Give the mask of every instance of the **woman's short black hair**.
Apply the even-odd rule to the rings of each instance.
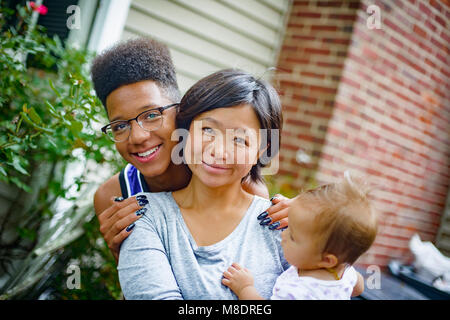
[[[189,130],[191,124],[194,118],[200,114],[214,109],[221,108],[231,107],[243,104],[248,104],[252,106],[257,116],[260,123],[260,129],[267,129],[267,140],[261,142],[263,146],[269,146],[263,155],[267,161],[260,162],[262,157],[259,158],[257,164],[253,166],[248,176],[244,177],[243,179],[250,177],[255,182],[263,180],[261,174],[261,167],[265,166],[279,151],[282,123],[283,122],[279,95],[271,84],[261,79],[257,79],[249,73],[236,69],[226,69],[214,73],[200,80],[189,89],[181,100],[176,120],[177,127]],[[277,141],[271,142],[273,130],[278,130]]]
[[[98,97],[106,108],[106,100],[108,95],[113,91],[122,86],[146,80],[151,80],[156,82],[167,98],[175,102],[179,101],[180,95],[177,83],[175,70],[168,47],[164,44],[155,40],[148,38],[142,37],[137,39],[131,39],[117,44],[98,55],[93,61],[91,69],[91,74],[95,90]]]

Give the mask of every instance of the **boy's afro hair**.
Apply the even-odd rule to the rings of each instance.
[[[122,86],[146,80],[150,80],[155,81],[164,92],[166,97],[177,103],[180,99],[180,95],[177,83],[175,70],[168,47],[164,44],[155,40],[143,37],[144,38],[133,39],[119,43],[103,52],[94,59],[91,68],[91,74],[95,90],[98,97],[106,108],[106,100],[108,95],[116,89]]]

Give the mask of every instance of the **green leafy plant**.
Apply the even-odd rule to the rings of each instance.
[[[102,259],[102,265],[107,266],[115,261],[100,236],[92,206],[92,192],[96,185],[90,178],[95,175],[100,165],[116,172],[123,162],[114,150],[113,144],[97,130],[106,120],[103,108],[99,100],[95,97],[89,77],[88,63],[92,56],[89,52],[63,45],[58,37],[48,38],[44,28],[38,25],[31,27],[31,8],[18,6],[16,11],[0,6],[0,190],[9,195],[9,205],[0,210],[0,281],[0,299],[17,298],[36,298],[51,285],[55,298],[93,298],[94,294],[89,294],[89,286],[85,286],[83,295],[65,291],[64,283],[55,283],[65,270],[62,266],[74,259],[79,260],[82,268],[90,269],[89,263],[84,263],[86,255],[96,255]],[[103,298],[118,298],[120,293],[115,268],[106,268],[101,279],[93,277],[84,284],[91,283],[93,293],[101,287],[106,289]],[[50,269],[53,277],[47,277]]]

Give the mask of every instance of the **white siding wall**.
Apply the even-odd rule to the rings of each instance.
[[[132,0],[121,39],[127,39],[145,35],[166,43],[170,48],[176,69],[180,89],[183,94],[193,83],[199,79],[217,70],[230,67],[240,68],[259,76],[263,74],[270,67],[276,66],[276,61],[284,30],[285,21],[287,17],[290,5],[290,0]]]

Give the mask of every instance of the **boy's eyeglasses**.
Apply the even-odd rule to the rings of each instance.
[[[120,120],[114,121],[105,126],[101,128],[101,131],[109,136],[113,141],[117,142],[121,142],[126,141],[129,137],[131,130],[131,121],[135,120],[141,128],[148,132],[153,131],[158,129],[162,126],[163,122],[163,112],[167,109],[179,105],[179,103],[174,103],[169,105],[148,110],[141,113],[134,118],[127,120]]]

